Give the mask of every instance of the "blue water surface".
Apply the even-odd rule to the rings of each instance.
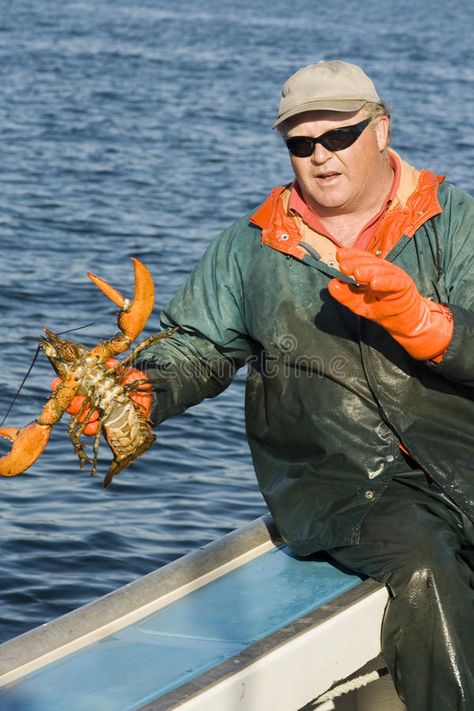
[[[92,270],[126,291],[132,282],[131,255],[141,258],[152,270],[157,286],[157,307],[146,330],[146,336],[157,328],[158,312],[186,277],[211,238],[240,215],[258,205],[273,186],[291,180],[290,163],[279,138],[271,129],[282,83],[297,67],[321,59],[342,58],[363,65],[393,110],[393,145],[409,162],[438,171],[470,193],[474,185],[472,2],[367,0],[363,2],[298,0],[290,5],[282,0],[173,0],[0,0],[0,306],[1,310],[0,413],[4,413],[31,360],[43,325],[58,331],[96,322],[75,336],[88,345],[115,333],[115,309],[88,281],[84,272]],[[93,599],[259,516],[266,508],[255,483],[244,431],[242,410],[244,374],[240,374],[228,391],[158,428],[158,444],[120,476],[108,491],[78,467],[63,422],[55,428],[44,456],[24,476],[0,481],[0,642]],[[40,414],[53,374],[44,358],[39,360],[7,422],[20,427]],[[110,457],[104,444],[99,468],[104,474]]]

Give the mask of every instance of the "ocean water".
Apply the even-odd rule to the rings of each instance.
[[[91,269],[127,292],[133,280],[130,256],[141,258],[152,270],[157,286],[157,306],[144,335],[156,330],[159,310],[182,283],[212,237],[245,212],[258,205],[273,186],[291,180],[289,160],[279,138],[271,130],[282,84],[297,67],[322,59],[342,58],[364,66],[393,111],[393,146],[417,167],[429,167],[472,194],[473,184],[473,44],[474,6],[469,2],[367,0],[357,5],[343,0],[286,2],[203,0],[0,0],[0,419],[7,408],[33,356],[43,325],[59,331],[95,323],[73,336],[88,346],[115,333],[115,308],[91,286],[84,273]],[[104,491],[99,477],[80,471],[63,422],[56,426],[44,455],[25,475],[0,481],[0,642],[94,599],[261,515],[266,509],[255,482],[244,430],[242,406],[245,374],[241,373],[221,397],[207,401],[159,427],[157,444]],[[20,427],[37,417],[49,392],[52,370],[40,357],[6,423]],[[99,474],[106,471],[110,455],[103,444]]]

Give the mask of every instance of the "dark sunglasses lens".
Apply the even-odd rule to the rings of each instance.
[[[335,152],[346,149],[354,143],[360,134],[358,131],[344,131],[344,129],[337,129],[324,136],[321,142],[324,147],[330,151]]]
[[[332,130],[324,134],[320,138],[322,145],[327,149],[333,152],[343,150],[351,146],[360,136],[370,122],[370,118],[354,125]]]
[[[308,157],[312,155],[314,148],[314,144],[312,138],[300,137],[288,138],[286,142],[287,147],[291,154],[297,157]]]
[[[317,138],[298,136],[292,137],[286,140],[287,147],[291,154],[297,157],[307,157],[311,156],[317,143],[321,143],[324,148],[332,152],[341,151],[351,146],[359,137],[370,122],[370,118],[354,125],[342,127],[328,131]]]

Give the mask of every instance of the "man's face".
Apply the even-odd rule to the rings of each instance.
[[[384,151],[388,139],[389,119],[383,116],[372,120],[355,142],[344,150],[332,152],[317,143],[311,156],[302,158],[290,155],[294,172],[305,200],[321,217],[367,211],[380,199],[381,185],[385,191],[388,164]],[[301,136],[318,137],[330,130],[359,123],[368,117],[362,110],[357,112],[343,114],[339,112],[317,111],[308,112],[295,117],[289,122],[285,137]]]

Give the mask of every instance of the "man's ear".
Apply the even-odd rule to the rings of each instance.
[[[387,115],[383,115],[378,117],[375,129],[378,145],[381,152],[385,150],[388,146],[390,142],[390,119]]]

